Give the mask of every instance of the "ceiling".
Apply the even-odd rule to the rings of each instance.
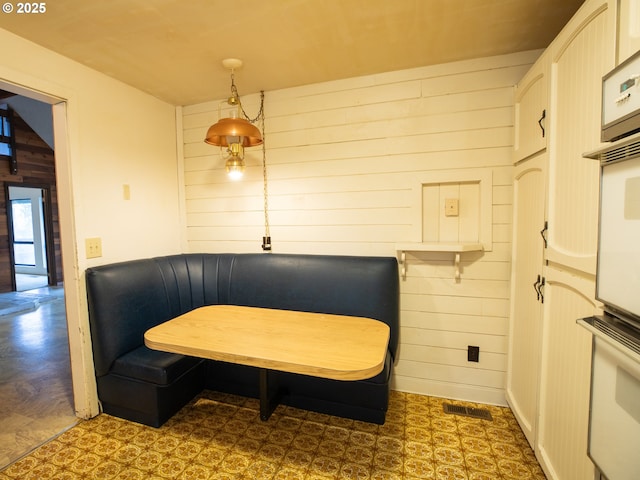
[[[545,48],[580,6],[584,0],[149,0],[56,0],[46,3],[46,12],[36,14],[0,13],[0,27],[68,57],[175,105],[187,105],[228,97],[230,90],[229,71],[222,66],[222,60],[231,57],[240,58],[245,64],[235,72],[235,82],[241,95],[339,79],[494,55]]]

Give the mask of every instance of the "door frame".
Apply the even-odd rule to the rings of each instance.
[[[73,158],[79,158],[79,116],[78,108],[80,95],[73,89],[45,79],[6,68],[0,65],[0,88],[49,104],[52,108],[54,141],[55,145],[56,191],[58,203],[58,213],[66,314],[75,410],[78,417],[89,418],[98,415],[100,411],[93,361],[85,287],[81,276],[77,246],[77,231],[75,217],[74,184],[72,176]]]

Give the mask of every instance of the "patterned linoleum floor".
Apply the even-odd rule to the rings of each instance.
[[[158,430],[103,414],[77,425],[1,471],[0,479],[141,479],[288,479],[458,479],[481,480],[512,479],[546,479],[509,409],[461,402],[450,402],[460,405],[488,408],[493,417],[491,421],[444,413],[441,398],[393,392],[386,423],[381,426],[279,406],[267,423],[259,421],[257,400],[205,391]]]

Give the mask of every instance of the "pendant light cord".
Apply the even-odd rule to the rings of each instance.
[[[268,207],[268,181],[267,176],[266,153],[265,126],[264,103],[264,91],[260,91],[260,109],[255,118],[250,118],[245,111],[242,105],[234,80],[234,74],[232,70],[231,75],[231,90],[232,96],[237,102],[244,117],[250,122],[254,124],[260,120],[262,139],[262,160],[263,172],[264,226],[265,230],[262,242],[262,249],[265,251],[271,251],[271,241],[269,220]]]
[[[263,250],[267,251],[271,251],[271,242],[268,210],[268,184],[267,175],[266,152],[264,105],[264,91],[261,91],[261,105],[259,115],[261,123],[262,136],[263,142],[262,141],[263,165],[263,185],[264,207],[264,218],[265,234],[262,245]]]

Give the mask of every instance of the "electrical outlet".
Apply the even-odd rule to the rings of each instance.
[[[101,238],[97,237],[95,238],[89,238],[85,239],[86,255],[86,259],[101,257],[102,255],[102,251]]]
[[[445,199],[445,216],[458,216],[459,214],[459,200],[456,198],[448,198],[450,199]]]
[[[468,361],[471,362],[479,362],[479,346],[468,346]]]

